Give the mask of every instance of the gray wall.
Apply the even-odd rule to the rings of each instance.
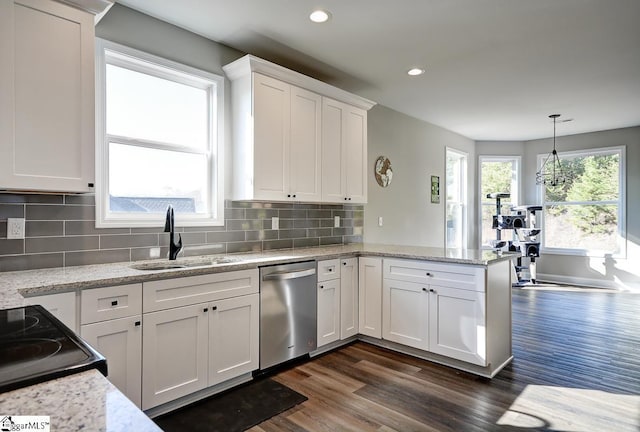
[[[364,238],[365,242],[436,247],[445,247],[445,149],[448,147],[468,153],[469,178],[468,185],[470,203],[475,203],[475,150],[473,141],[445,129],[416,119],[383,106],[378,105],[370,110],[368,116],[368,203],[365,208]],[[380,188],[372,174],[375,160],[382,155],[388,157],[392,163],[393,179],[388,188]],[[430,175],[440,176],[441,191],[440,204],[431,204],[430,199]],[[471,248],[476,246],[476,211],[471,207],[468,211],[468,236]],[[378,217],[383,217],[383,227],[378,226]]]
[[[608,258],[553,254],[543,254],[538,263],[538,278],[559,282],[578,283],[595,286],[640,289],[640,269],[637,265],[640,259],[640,169],[640,127],[628,128],[557,137],[556,144],[558,151],[568,151],[619,146],[626,146],[626,218],[627,258]],[[553,147],[552,138],[520,142],[477,142],[477,155],[522,155],[522,188],[523,198],[520,204],[532,204],[539,203],[538,190],[535,181],[538,154],[547,155]]]

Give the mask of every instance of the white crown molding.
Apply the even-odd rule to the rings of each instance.
[[[368,110],[376,104],[376,102],[371,101],[328,84],[308,76],[291,70],[252,55],[247,55],[227,65],[223,66],[223,71],[232,82],[253,72],[257,72],[288,83],[363,109]]]

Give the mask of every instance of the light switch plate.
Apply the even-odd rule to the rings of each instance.
[[[381,215],[378,219],[378,226],[381,227],[383,226],[383,218]]]
[[[7,239],[25,239],[25,218],[7,218]]]
[[[334,226],[335,228],[339,228],[340,226],[340,216],[335,216],[334,219]]]

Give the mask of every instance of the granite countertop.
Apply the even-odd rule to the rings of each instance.
[[[0,411],[1,415],[32,416],[50,416],[50,431],[90,431],[119,432],[126,431],[149,432],[161,432],[160,428],[141,411],[115,387],[96,370],[91,370],[0,394]]]
[[[209,261],[221,258],[216,256],[182,258],[176,261],[186,267],[161,270],[136,270],[130,262],[61,268],[8,272],[0,273],[0,309],[23,306],[27,296],[164,279],[257,268],[261,266],[307,260],[321,260],[352,256],[375,256],[425,260],[458,264],[486,266],[494,262],[511,259],[518,255],[502,254],[484,250],[467,250],[370,244],[354,244],[339,246],[332,246],[231,255],[223,257],[232,261],[213,265],[202,265],[202,261]],[[140,431],[156,431],[160,430],[152,421],[97,371],[93,370],[0,394],[0,412],[4,415],[51,415],[51,430]],[[157,264],[160,260],[134,263],[137,264]]]
[[[132,263],[128,262],[0,273],[0,309],[20,306],[24,305],[24,297],[52,293],[157,280],[256,268],[260,266],[293,262],[303,260],[319,260],[350,256],[375,256],[417,259],[448,263],[485,266],[494,262],[512,258],[517,255],[505,253],[501,254],[486,250],[471,250],[373,244],[354,244],[348,245],[319,247],[227,255],[233,261],[211,265],[202,263],[221,258],[220,256],[203,256],[177,259],[176,263],[186,267],[160,270],[139,270],[132,267]],[[136,265],[154,264],[164,260],[136,262]]]

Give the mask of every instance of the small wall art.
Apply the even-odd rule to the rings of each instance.
[[[393,173],[390,160],[384,156],[379,156],[376,160],[374,166],[374,175],[377,183],[382,187],[388,187],[392,181]]]
[[[433,176],[432,174],[431,179],[431,203],[440,203],[440,181],[439,176]]]

